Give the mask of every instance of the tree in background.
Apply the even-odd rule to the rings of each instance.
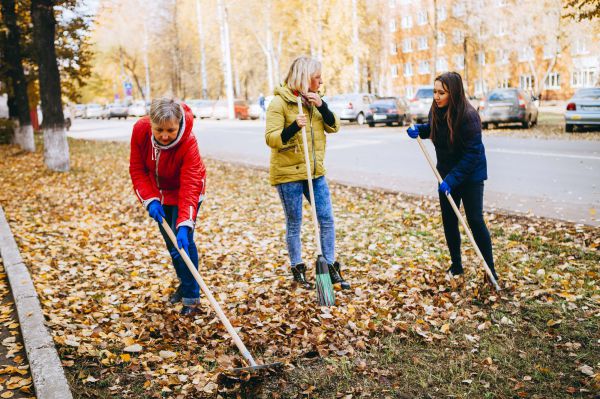
[[[31,0],[31,14],[33,25],[33,39],[36,50],[36,59],[38,66],[42,111],[44,117],[42,126],[44,142],[44,158],[46,166],[51,170],[58,171],[68,171],[70,167],[69,149],[64,124],[64,118],[62,106],[60,76],[55,49],[56,21],[54,13],[54,2],[50,0]]]
[[[27,83],[23,68],[21,46],[21,35],[17,17],[16,9],[14,0],[2,0],[1,3],[3,22],[6,27],[6,35],[4,43],[7,73],[11,95],[14,100],[12,104],[17,111],[13,110],[13,114],[16,114],[19,124],[14,135],[14,143],[19,145],[24,150],[34,152],[35,148],[33,129],[31,122],[28,93],[27,92]]]
[[[569,10],[567,17],[573,18],[579,20],[590,20],[600,18],[600,1],[596,0],[566,0],[565,4],[565,8]]]

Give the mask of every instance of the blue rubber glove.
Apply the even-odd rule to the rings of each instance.
[[[438,191],[442,194],[450,194],[451,192],[451,188],[445,181],[441,181],[443,182],[439,185]]]
[[[189,246],[189,242],[188,237],[190,231],[190,227],[186,226],[182,226],[178,229],[176,237],[177,239],[177,244],[180,249],[183,249],[189,256],[189,252],[188,250]]]
[[[415,139],[417,138],[419,134],[419,129],[417,128],[421,125],[416,124],[415,125],[411,125],[407,130],[407,133],[409,137]]]
[[[162,218],[164,218],[165,217],[165,213],[163,208],[161,204],[158,200],[153,200],[149,205],[147,209],[149,214],[157,223],[161,224],[162,222]]]

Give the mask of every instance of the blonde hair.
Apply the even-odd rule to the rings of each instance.
[[[160,97],[162,98],[153,99],[151,103],[149,115],[152,123],[159,125],[167,121],[174,120],[178,122],[181,121],[183,115],[182,110],[180,103],[171,97]]]
[[[321,62],[312,58],[305,56],[300,56],[294,60],[290,68],[287,76],[285,82],[290,89],[300,91],[301,93],[305,93],[309,91],[311,77],[321,70]]]

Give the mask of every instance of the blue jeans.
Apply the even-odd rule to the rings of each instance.
[[[177,275],[180,282],[179,289],[182,296],[182,301],[184,305],[189,306],[200,303],[200,291],[199,286],[195,279],[189,270],[186,264],[164,229],[159,225],[160,231],[166,243],[169,252]],[[167,222],[176,235],[176,223],[178,215],[178,210],[177,206],[163,205]],[[188,237],[189,244],[188,251],[188,255],[196,269],[198,269],[198,252],[195,244],[193,240],[194,229],[190,229]],[[201,202],[198,207],[200,207]]]
[[[310,203],[308,184],[308,180],[303,180],[276,185],[277,190],[281,200],[286,218],[286,237],[288,252],[292,267],[302,262],[301,240],[302,210],[302,197],[304,196]],[[333,264],[335,260],[335,234],[334,219],[329,189],[325,177],[323,176],[313,180],[314,198],[315,196],[317,218],[320,226],[320,239],[323,255],[328,264]]]

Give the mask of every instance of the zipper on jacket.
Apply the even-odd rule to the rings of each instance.
[[[157,152],[155,167],[155,175],[157,186],[158,189],[160,190],[159,176],[158,171],[159,165],[159,161],[161,152],[159,149]]]

